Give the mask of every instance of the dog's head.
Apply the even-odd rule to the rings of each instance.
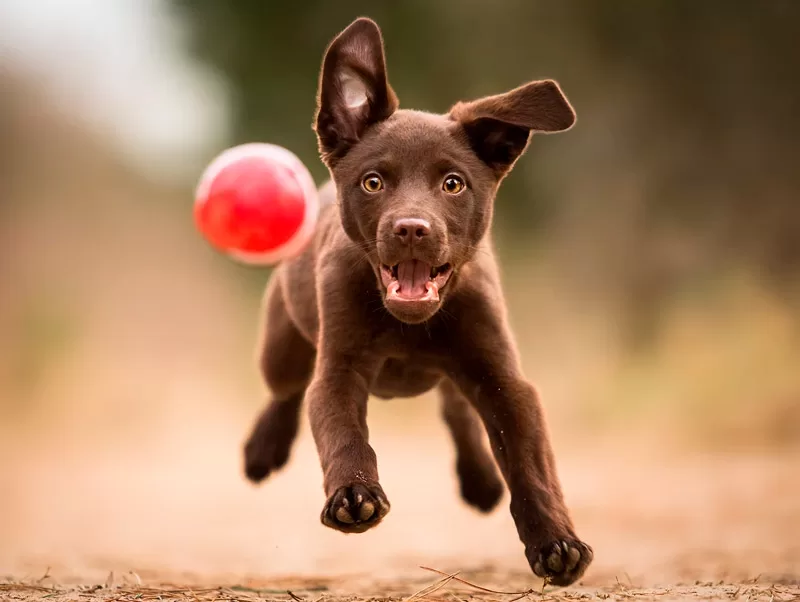
[[[402,322],[421,323],[436,314],[461,268],[473,257],[490,224],[496,188],[525,149],[532,132],[559,132],[570,128],[576,119],[573,110],[555,81],[535,81],[500,95],[456,104],[445,116],[399,109],[397,98],[388,82],[381,32],[374,22],[364,17],[353,22],[329,45],[322,65],[315,125],[321,153],[337,187],[342,222],[346,234],[361,247],[371,263],[387,309]]]

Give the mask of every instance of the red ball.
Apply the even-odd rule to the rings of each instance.
[[[212,246],[239,261],[250,264],[271,265],[300,254],[310,241],[317,221],[319,206],[316,187],[308,170],[298,157],[283,147],[264,143],[250,143],[227,149],[211,162],[201,176],[195,195],[194,215],[196,227]]]

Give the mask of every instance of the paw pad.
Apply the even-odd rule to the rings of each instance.
[[[322,523],[331,528],[347,533],[356,533],[365,531],[379,523],[390,510],[390,505],[379,484],[370,485],[356,484],[351,486],[341,487],[328,499],[322,512],[321,519]]]
[[[593,551],[591,547],[578,540],[564,539],[547,545],[542,548],[536,557],[532,567],[535,574],[547,580],[547,582],[555,585],[564,586],[572,584],[581,577],[593,559]]]

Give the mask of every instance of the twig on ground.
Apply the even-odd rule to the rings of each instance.
[[[409,602],[418,598],[423,598],[447,585],[452,579],[457,579],[455,575],[445,575],[445,577],[434,583],[429,585],[408,597],[402,602]]]
[[[494,590],[473,583],[456,576],[459,573],[451,574],[430,567],[420,566],[421,569],[433,572],[450,578],[464,584],[477,590],[489,593],[503,595],[514,595],[523,597],[532,593],[535,593],[535,590],[531,589],[524,591],[514,591],[514,592]]]
[[[43,586],[36,584],[17,582],[0,584],[0,591],[34,591],[54,593],[60,593],[60,591],[53,587]]]
[[[37,583],[41,584],[43,581],[47,580],[50,576],[50,568],[52,568],[48,566],[43,576],[37,580]]]

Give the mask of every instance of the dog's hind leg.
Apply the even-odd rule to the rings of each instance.
[[[497,470],[495,462],[484,442],[485,429],[477,413],[469,402],[449,379],[444,379],[439,386],[443,416],[456,446],[456,469],[460,485],[461,495],[465,502],[484,512],[489,512],[496,506],[503,494],[504,487]]]
[[[272,397],[258,418],[244,449],[246,475],[252,482],[260,482],[272,472],[284,466],[289,458],[291,448],[297,433],[302,400],[313,370],[315,351],[312,345],[300,334],[287,313],[280,284],[275,273],[267,289],[265,309],[266,315],[265,330],[260,355],[261,372]]]

